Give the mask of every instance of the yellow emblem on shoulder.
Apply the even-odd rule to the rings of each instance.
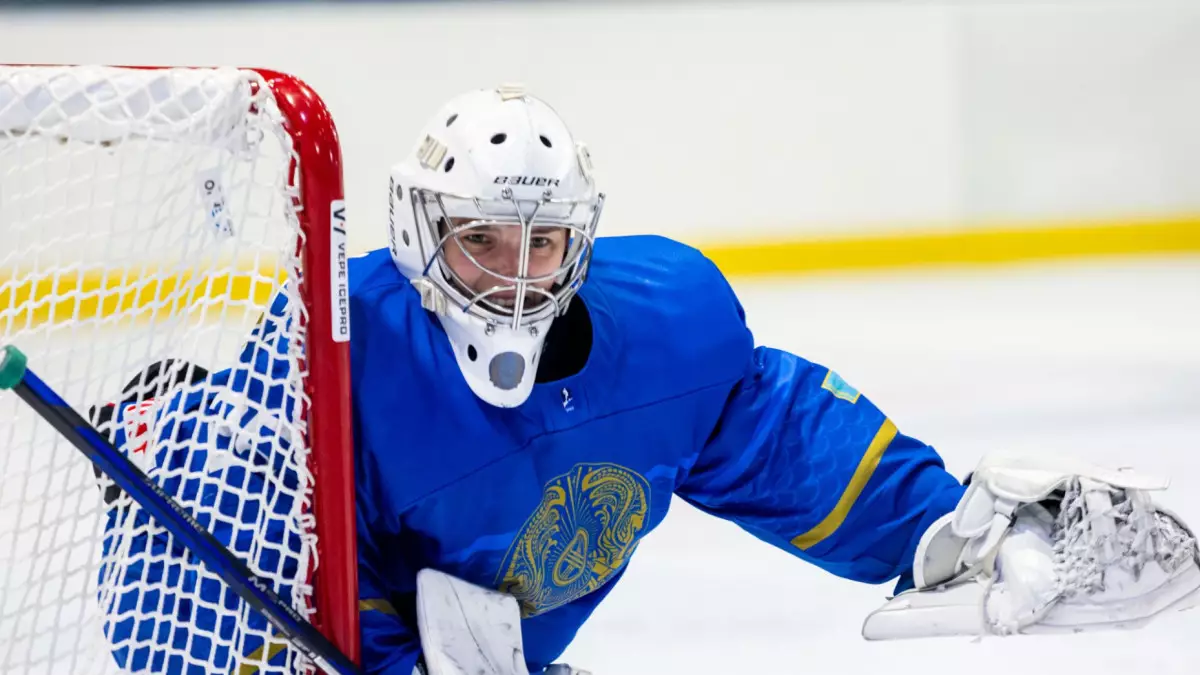
[[[524,617],[534,616],[568,603],[601,587],[626,564],[643,532],[649,505],[650,485],[645,478],[630,470],[614,464],[578,464],[568,473],[554,478],[545,487],[541,503],[519,532],[506,555],[496,583],[497,589],[517,597]]]

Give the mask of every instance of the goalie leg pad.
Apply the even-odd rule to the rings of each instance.
[[[417,608],[418,626],[426,672],[430,675],[528,675],[523,649],[519,605],[514,597],[470,583],[442,572],[427,568],[417,573]]]

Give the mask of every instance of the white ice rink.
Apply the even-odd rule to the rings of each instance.
[[[1025,266],[847,277],[813,276],[801,282],[761,281],[737,284],[759,343],[786,348],[835,369],[889,414],[902,431],[936,446],[958,476],[968,472],[982,452],[1014,448],[1070,453],[1117,465],[1131,464],[1169,474],[1175,483],[1162,500],[1194,524],[1200,523],[1200,259],[1194,257]],[[1043,673],[1191,675],[1200,672],[1200,610],[1175,614],[1142,630],[1057,637],[869,643],[858,637],[862,618],[882,601],[892,586],[862,586],[828,575],[678,501],[665,523],[645,539],[620,585],[583,630],[564,658],[599,675],[768,674],[839,675],[865,673],[1008,675]]]

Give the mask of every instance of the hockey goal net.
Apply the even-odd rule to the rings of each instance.
[[[227,68],[135,68],[86,66],[0,66],[0,342],[24,350],[33,369],[215,534],[351,657],[357,659],[357,610],[342,178],[336,130],[320,98],[299,80],[273,71]],[[311,668],[250,609],[174,540],[11,393],[0,400],[0,673],[226,672],[302,672]]]

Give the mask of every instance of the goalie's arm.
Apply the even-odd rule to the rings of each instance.
[[[420,637],[415,627],[415,616],[405,616],[402,612],[410,613],[416,591],[416,571],[407,566],[402,552],[394,549],[392,542],[399,540],[393,527],[389,527],[371,499],[371,473],[362,477],[357,494],[357,526],[361,661],[365,672],[374,675],[412,675],[421,657]]]
[[[152,480],[102,436],[57,393],[26,367],[24,355],[11,346],[0,349],[0,389],[11,389],[144,509],[155,522],[169,531],[185,548],[223,581],[243,600],[266,617],[277,631],[301,650],[318,666],[336,673],[358,673],[358,668],[275,592],[266,581],[257,577],[243,561],[232,553],[167,492]]]
[[[829,370],[786,352],[758,347],[747,373],[732,391],[708,441],[677,492],[682,497],[707,512],[733,521],[759,538],[844,578],[877,584],[899,577],[906,586],[918,540],[931,523],[954,509],[964,490],[932,447],[905,435],[871,402]]]

